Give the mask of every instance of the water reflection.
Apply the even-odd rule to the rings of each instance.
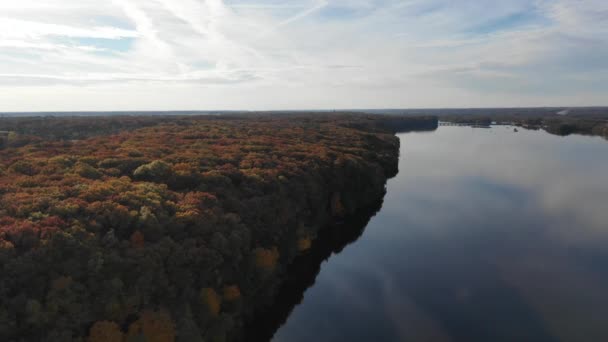
[[[304,293],[304,301],[293,310],[286,323],[274,336],[273,341],[592,341],[608,340],[608,290],[608,249],[608,144],[603,139],[578,136],[558,137],[539,131],[513,132],[513,127],[478,129],[464,127],[442,127],[434,133],[413,133],[402,135],[402,152],[399,175],[390,181],[382,210],[369,222],[362,237],[323,264],[314,285]]]
[[[335,253],[340,253],[346,246],[355,241],[361,236],[371,217],[375,215],[382,206],[382,201],[379,202],[361,211],[347,220],[325,228],[319,232],[318,237],[310,250],[297,258],[290,267],[273,306],[258,312],[254,321],[249,323],[245,330],[246,340],[250,342],[264,342],[270,340],[278,328],[283,325],[296,305],[302,302],[305,291],[314,284],[323,263]]]

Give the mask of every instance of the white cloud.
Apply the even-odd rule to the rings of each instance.
[[[448,1],[444,0],[295,0],[291,1],[167,0],[115,0],[107,2],[88,0],[3,0],[0,9],[0,110],[156,109],[160,104],[165,109],[200,108],[236,109],[404,107],[607,104],[604,95],[608,89],[608,3],[602,0],[503,0],[489,5],[481,0]],[[106,93],[122,100],[109,103],[102,99]]]
[[[72,37],[93,38],[110,39],[133,38],[138,36],[138,32],[111,27],[98,27],[88,28],[64,25],[60,24],[52,24],[21,20],[16,20],[8,18],[4,18],[0,20],[0,37],[25,38],[37,38],[43,36],[53,36]]]

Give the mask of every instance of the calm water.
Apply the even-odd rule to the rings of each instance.
[[[465,127],[441,127],[436,132],[400,134],[402,145],[399,174],[389,182],[383,207],[370,221],[361,237],[323,263],[314,283],[273,338],[274,342],[330,341],[608,341],[608,142],[600,138],[576,136],[560,137],[534,131],[513,132],[513,127],[498,126],[491,129],[476,129]]]

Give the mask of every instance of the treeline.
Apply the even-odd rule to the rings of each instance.
[[[603,136],[603,137],[608,138],[608,119],[577,117],[571,117],[553,117],[544,119],[539,125],[548,132],[553,134],[562,135],[578,134]]]
[[[377,131],[389,131],[395,133],[400,133],[414,131],[430,131],[438,129],[438,117],[434,116],[426,116],[414,117],[391,115],[380,115],[375,114],[363,116],[364,120],[345,120],[344,126],[354,128],[365,130],[373,129]]]
[[[529,112],[525,115],[505,114],[498,114],[494,115],[486,114],[452,115],[439,115],[440,120],[450,122],[474,125],[489,125],[494,122],[501,124],[512,124],[530,129],[543,129],[549,133],[563,136],[573,134],[577,134],[601,136],[608,139],[608,114],[598,111],[589,111],[580,112],[571,112],[559,114],[542,112],[535,115]]]
[[[528,117],[533,118],[566,114],[570,116],[593,118],[608,118],[608,107],[517,107],[513,108],[445,108],[435,109],[431,108],[427,109],[396,109],[374,110],[364,110],[368,113],[389,115],[408,116],[426,116],[457,117],[468,116],[479,117],[483,116],[500,117],[515,117],[524,118]]]
[[[79,140],[101,135],[108,135],[141,128],[163,124],[182,125],[189,125],[193,119],[202,120],[251,120],[256,119],[265,120],[269,118],[287,118],[299,120],[304,123],[317,125],[321,123],[331,123],[342,126],[356,128],[368,131],[391,131],[396,132],[404,130],[437,129],[437,116],[426,116],[412,117],[388,115],[369,115],[358,113],[341,112],[335,113],[315,113],[279,112],[271,114],[264,112],[252,113],[228,113],[217,115],[194,116],[190,115],[164,115],[158,114],[153,116],[139,115],[119,115],[94,117],[86,116],[49,116],[0,117],[0,141],[8,142],[10,133],[11,146],[28,143],[30,139],[65,140]]]
[[[396,173],[400,143],[380,117],[348,114],[303,115],[201,117],[21,118],[0,120],[0,131],[7,131],[5,144],[0,151],[0,340],[5,341],[224,341],[236,340],[255,309],[272,303],[287,265],[311,247],[321,227],[382,199],[386,179]]]
[[[95,136],[113,134],[122,131],[138,129],[144,127],[153,126],[170,122],[177,124],[182,121],[188,121],[187,117],[155,116],[101,116],[97,117],[75,116],[42,116],[20,117],[6,117],[0,118],[0,131],[11,132],[20,135],[21,139],[79,140]]]

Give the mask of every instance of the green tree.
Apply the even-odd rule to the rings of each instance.
[[[133,173],[133,175],[136,179],[141,180],[156,182],[166,182],[172,174],[172,166],[163,161],[157,160],[147,164],[142,165],[136,169]]]

